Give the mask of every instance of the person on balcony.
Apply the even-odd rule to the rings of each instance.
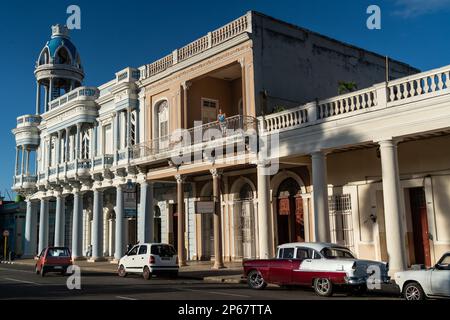
[[[223,135],[226,136],[226,114],[221,111],[223,110],[219,109],[217,118]]]

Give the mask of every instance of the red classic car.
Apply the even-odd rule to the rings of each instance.
[[[69,266],[73,264],[70,251],[67,247],[48,247],[42,251],[39,255],[35,257],[36,262],[35,269],[36,274],[40,274],[43,278],[47,272],[58,272],[63,275],[65,275]]]
[[[277,257],[273,259],[255,260],[243,260],[244,271],[249,287],[253,289],[264,289],[270,283],[281,285],[289,285],[312,286],[317,294],[321,296],[331,296],[337,287],[350,287],[356,291],[365,291],[368,281],[387,283],[391,280],[388,275],[388,265],[382,262],[356,259],[350,250],[339,245],[327,243],[291,243],[282,245],[277,248]]]

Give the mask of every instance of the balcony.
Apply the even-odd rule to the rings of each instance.
[[[41,121],[41,117],[36,115],[24,115],[17,118],[17,124],[16,128],[12,130],[12,131],[15,136],[16,141],[16,145],[23,145],[38,146],[40,139],[38,126],[40,125]]]
[[[14,177],[13,186],[13,190],[20,193],[22,191],[30,190],[31,189],[35,189],[38,178],[36,175],[19,175]]]
[[[81,101],[95,101],[99,96],[99,92],[98,88],[94,87],[80,87],[56,99],[51,101],[48,105],[50,111],[64,106],[72,102]]]
[[[246,136],[257,133],[257,120],[253,117],[237,115],[226,119],[222,124],[217,121],[177,132],[172,133],[171,135],[151,140],[132,147],[130,155],[132,165],[150,161],[160,160],[178,156],[181,153],[185,154],[195,152],[201,152],[206,149],[210,148],[214,148],[221,145],[230,145],[244,140]]]

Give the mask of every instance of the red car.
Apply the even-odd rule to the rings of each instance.
[[[40,255],[36,256],[35,260],[37,260],[35,267],[35,272],[43,277],[49,272],[58,272],[62,275],[66,274],[68,267],[72,265],[72,261],[71,254],[70,250],[66,247],[48,247],[41,252]]]
[[[339,245],[327,243],[292,243],[279,246],[276,259],[254,260],[244,260],[243,265],[249,287],[253,289],[264,289],[268,283],[278,284],[283,286],[296,285],[313,287],[316,293],[321,296],[331,296],[337,287],[345,287],[357,292],[364,292],[367,288],[367,284],[374,284],[389,283],[388,267],[386,263],[375,261],[356,259],[350,250]]]

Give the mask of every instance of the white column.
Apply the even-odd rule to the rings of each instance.
[[[49,109],[48,104],[51,100],[52,102],[53,96],[53,78],[50,78],[49,82],[49,86],[48,101],[46,106],[45,109],[47,112]]]
[[[36,255],[37,233],[37,208],[35,204],[29,200],[26,201],[27,207],[26,211],[25,234],[25,238],[24,257],[32,257]]]
[[[180,175],[175,176],[177,183],[177,204],[178,218],[177,216],[178,222],[178,230],[173,231],[178,233],[178,242],[177,244],[178,250],[179,266],[186,266],[186,260],[185,237],[185,221],[184,198],[184,177]]]
[[[25,152],[25,146],[22,146],[22,150],[21,157],[22,155],[21,162],[21,175],[24,175],[24,168]]]
[[[406,261],[404,241],[404,235],[402,225],[402,218],[404,214],[404,208],[401,202],[402,201],[399,174],[397,154],[397,144],[393,140],[379,141],[380,148],[382,169],[383,190],[386,238],[386,242],[389,262],[390,266],[390,274],[400,270],[405,270],[407,266]]]
[[[70,160],[70,148],[69,150],[70,142],[70,128],[66,128],[66,138],[65,155],[64,160],[65,162],[69,162]]]
[[[55,243],[54,241],[55,246],[59,247],[60,246],[64,246],[63,232],[64,224],[64,217],[63,217],[65,209],[65,200],[61,195],[57,195],[56,198],[56,202],[55,223]]]
[[[18,174],[19,160],[19,147],[16,146],[16,154],[15,169],[15,176],[19,175]]]
[[[38,81],[36,83],[36,115],[39,115],[40,113],[40,85]]]
[[[48,246],[48,240],[49,234],[48,225],[49,224],[48,217],[48,200],[44,199],[41,199],[40,208],[40,212],[39,233],[39,244],[38,251],[39,253]]]
[[[74,157],[75,159],[79,159],[81,158],[80,155],[81,155],[80,148],[81,150],[80,143],[81,125],[79,122],[76,126],[77,129],[76,134],[76,143]]]
[[[329,219],[328,196],[327,171],[326,158],[324,152],[316,152],[311,155],[312,159],[312,169],[313,191],[315,230],[315,241],[320,242],[330,242],[330,228]]]
[[[116,215],[115,232],[115,252],[114,256],[115,260],[119,260],[123,256],[125,252],[125,245],[126,247],[124,232],[125,234],[124,223],[124,205],[123,186],[117,186],[116,191],[116,204],[115,211]]]
[[[271,258],[271,254],[272,240],[270,237],[270,233],[269,229],[270,223],[270,216],[271,212],[270,207],[270,182],[269,184],[270,177],[268,173],[264,164],[258,164],[257,171],[257,182],[258,204],[258,218],[259,226],[258,224],[259,238],[259,259],[266,259]]]
[[[154,226],[153,200],[153,183],[145,181],[140,184],[141,193],[140,194],[140,203],[138,215],[138,241],[141,243],[146,243],[154,241],[153,224]]]
[[[96,262],[94,261],[99,261],[103,260],[103,192],[95,188],[94,192],[93,207],[93,233],[92,237],[93,242],[92,247],[92,257],[91,261]]]
[[[75,190],[73,195],[74,195],[73,213],[72,226],[72,259],[74,260],[81,259],[83,256],[82,248],[83,236],[83,196],[79,190]]]
[[[28,176],[30,172],[29,170],[30,156],[30,150],[28,149],[26,149],[26,161],[25,170],[25,174]]]

